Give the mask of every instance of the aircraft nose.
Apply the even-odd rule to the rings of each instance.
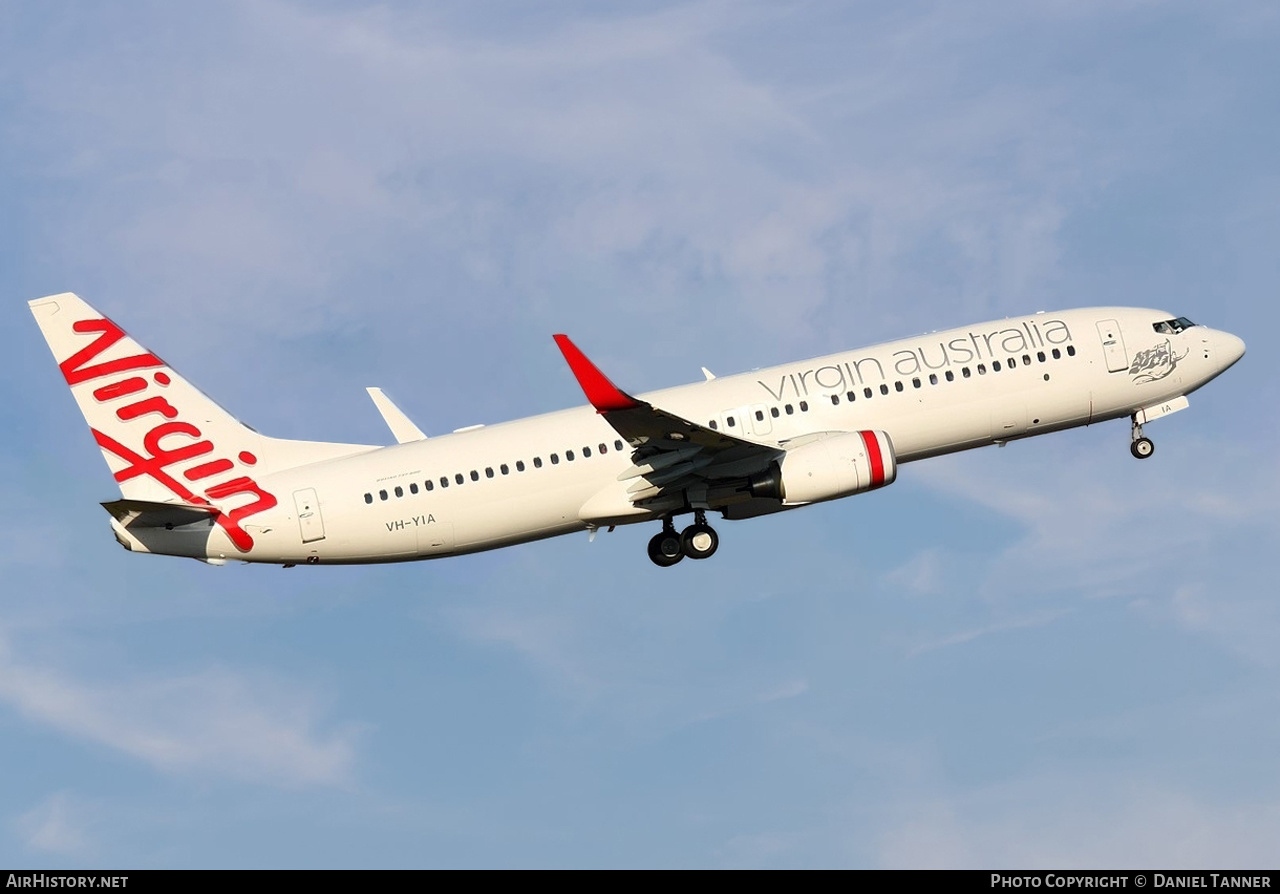
[[[1224,361],[1224,369],[1234,364],[1245,354],[1246,348],[1244,341],[1235,335],[1225,332],[1220,332],[1218,340],[1218,347]]]

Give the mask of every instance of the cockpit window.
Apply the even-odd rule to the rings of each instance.
[[[1153,328],[1157,333],[1168,334],[1177,334],[1196,325],[1192,321],[1185,317],[1179,317],[1175,319],[1158,322],[1153,324]]]

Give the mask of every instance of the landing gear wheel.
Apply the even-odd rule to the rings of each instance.
[[[696,523],[687,527],[681,535],[681,548],[684,555],[696,560],[708,558],[714,554],[718,547],[718,536],[711,526],[701,523]]]
[[[684,554],[680,535],[673,528],[665,527],[663,531],[653,537],[648,543],[648,553],[651,560],[660,567],[669,567],[676,564],[684,558]]]
[[[1154,452],[1155,448],[1153,442],[1149,439],[1145,437],[1139,437],[1131,443],[1131,453],[1135,458],[1142,459],[1149,458]]]

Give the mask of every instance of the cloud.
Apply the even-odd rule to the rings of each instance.
[[[964,644],[992,634],[1035,628],[1050,624],[1069,613],[1065,610],[1055,610],[1035,613],[1027,616],[1005,620],[985,626],[968,629],[924,642],[910,649],[909,654],[914,656],[950,646]]]
[[[322,10],[281,2],[232,5],[199,15],[224,39],[214,54],[186,21],[172,41],[125,68],[101,64],[96,46],[28,77],[39,133],[59,134],[51,158],[93,193],[60,237],[134,280],[152,306],[213,301],[245,329],[298,333],[345,329],[368,312],[366,302],[333,300],[383,266],[398,269],[396,286],[372,290],[382,308],[464,293],[470,301],[440,304],[443,315],[543,309],[546,294],[620,286],[613,314],[683,312],[690,296],[789,342],[834,336],[834,322],[916,327],[932,322],[919,307],[942,297],[962,315],[1023,298],[1056,273],[1065,192],[1079,187],[1075,158],[1082,142],[1060,113],[1064,99],[1050,88],[964,90],[918,121],[900,111],[933,101],[939,71],[963,64],[964,34],[989,35],[992,25],[944,12],[922,21],[886,16],[874,41],[854,22],[839,23],[852,48],[839,54],[847,70],[820,73],[821,91],[807,67],[780,78],[740,49],[791,17],[767,5],[703,3],[526,28],[482,29],[403,9]],[[1017,159],[1010,167],[973,164],[995,144]],[[912,302],[885,304],[883,296],[910,294]]]
[[[86,857],[95,852],[96,846],[86,827],[90,825],[87,808],[69,793],[64,791],[52,794],[39,804],[17,817],[14,823],[16,830],[28,848],[65,857]]]
[[[357,729],[320,730],[314,696],[270,677],[216,668],[190,675],[114,681],[85,681],[53,669],[22,663],[0,642],[0,700],[27,717],[69,735],[117,750],[164,772],[184,775],[214,774],[244,781],[287,787],[349,785],[356,756]]]
[[[1097,867],[1195,869],[1208,867],[1246,869],[1269,864],[1280,829],[1280,802],[1253,799],[1226,804],[1149,782],[1038,778],[983,790],[960,798],[930,800],[907,807],[906,817],[879,836],[878,863],[889,868],[989,868],[993,866],[1018,866],[1073,869]]]
[[[1280,480],[1257,447],[1244,452],[1213,441],[1181,436],[1178,445],[1163,452],[1157,466],[1136,467],[1125,451],[1123,422],[1102,429],[1114,436],[1101,445],[1089,430],[1037,441],[1029,449],[1020,443],[1001,450],[945,458],[910,467],[912,477],[937,491],[970,500],[1022,525],[1025,532],[1014,547],[1003,552],[989,573],[986,595],[997,596],[996,578],[1021,581],[1020,590],[1053,591],[1064,580],[1080,584],[1080,575],[1061,578],[1057,571],[1080,570],[1100,596],[1121,593],[1134,581],[1172,568],[1208,570],[1209,543],[1230,544],[1233,535],[1253,536],[1259,528],[1280,532],[1270,508],[1280,493]]]

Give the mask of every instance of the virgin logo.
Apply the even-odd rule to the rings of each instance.
[[[98,445],[127,464],[114,475],[119,483],[146,475],[185,502],[214,507],[214,518],[238,549],[247,553],[253,546],[253,539],[240,524],[246,518],[276,507],[278,500],[246,475],[205,483],[235,469],[236,462],[219,454],[218,448],[192,423],[180,420],[179,411],[162,395],[153,393],[170,385],[171,377],[162,371],[145,372],[166,365],[151,352],[96,362],[101,355],[124,337],[124,332],[107,318],[78,321],[71,328],[79,334],[98,333],[94,341],[59,364],[68,385],[74,386],[100,379],[111,379],[92,391],[95,401],[103,404],[133,397],[131,401],[116,408],[115,415],[123,424],[151,425],[154,415],[162,418],[141,436],[143,453],[137,452],[90,425]],[[214,506],[239,495],[247,495],[252,500],[237,507]],[[236,457],[243,466],[255,466],[258,457],[247,451],[240,451]],[[203,496],[195,492],[194,487],[203,488]]]

